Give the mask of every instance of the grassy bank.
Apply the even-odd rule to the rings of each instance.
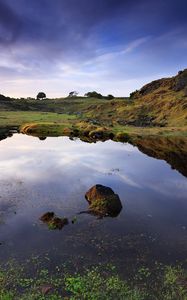
[[[72,115],[63,114],[46,112],[42,112],[24,111],[0,111],[0,127],[14,126],[18,126],[19,127],[24,124],[27,123],[34,123],[38,124],[42,123],[46,124],[51,123],[53,124],[58,123],[59,125],[64,124],[68,124],[75,119],[76,119],[76,116]]]
[[[187,137],[187,126],[179,127],[140,127],[124,125],[121,125],[116,122],[106,121],[103,123],[93,119],[88,119],[81,115],[70,114],[60,113],[44,112],[22,111],[0,111],[0,125],[1,131],[11,127],[17,127],[23,133],[36,136],[60,136],[64,135],[71,136],[77,136],[83,139],[87,138],[104,140],[109,138],[113,138],[115,140],[119,140],[124,141],[130,137],[130,138],[155,135],[156,136],[180,136]]]

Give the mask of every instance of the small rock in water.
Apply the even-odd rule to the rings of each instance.
[[[53,213],[55,212],[48,212],[46,213],[40,217],[40,220],[47,223],[48,222],[52,220],[53,219],[55,214]]]
[[[43,222],[47,224],[49,229],[57,229],[61,230],[64,226],[68,224],[68,219],[66,218],[60,218],[56,216],[54,212],[48,212],[46,213],[39,219]]]

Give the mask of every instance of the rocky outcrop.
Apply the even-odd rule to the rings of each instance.
[[[114,217],[118,216],[122,209],[122,205],[119,196],[113,192],[113,190],[109,187],[97,184],[98,185],[93,186],[85,195],[85,197],[89,204],[89,211],[95,214],[103,217],[105,216],[109,216]]]
[[[165,78],[157,80],[156,80],[152,82],[147,84],[140,89],[139,94],[143,96],[148,94],[151,93],[157,89],[161,87],[167,87],[165,86],[171,85],[171,79],[169,78]]]
[[[150,94],[155,91],[159,89],[161,90],[162,88],[162,91],[160,91],[160,94],[165,92],[167,90],[171,90],[177,92],[183,90],[187,87],[187,69],[182,70],[184,71],[179,71],[177,75],[173,77],[169,78],[164,78],[157,80],[151,82],[142,87],[141,89],[131,94],[134,99]]]
[[[173,78],[173,84],[172,89],[177,92],[178,91],[180,91],[186,88],[187,86],[187,69],[186,69],[182,71],[179,71],[178,75],[177,76]]]

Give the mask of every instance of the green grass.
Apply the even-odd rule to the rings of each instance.
[[[91,126],[88,132],[96,131],[100,128],[105,128],[106,136],[112,132],[117,139],[118,134],[122,140],[124,135],[135,136],[146,136],[150,135],[169,136],[187,136],[187,110],[185,104],[185,99],[180,100],[172,94],[171,100],[166,92],[164,100],[160,99],[157,104],[156,93],[147,98],[139,99],[135,102],[122,99],[116,99],[111,101],[105,100],[79,98],[75,99],[50,99],[41,101],[31,100],[13,100],[4,104],[0,103],[0,128],[13,126],[22,127],[29,124],[33,127],[29,134],[41,136],[46,136],[73,135],[72,128],[79,130],[79,135],[86,131],[85,129]],[[149,124],[149,120],[154,119],[156,114],[155,124]],[[167,125],[163,127],[163,120],[168,120]],[[178,95],[179,98],[183,96]]]
[[[26,123],[38,123],[36,124],[45,123],[50,123],[54,124],[56,123],[60,124],[69,123],[68,121],[72,121],[72,120],[76,119],[76,116],[64,114],[52,113],[45,112],[19,111],[18,112],[12,111],[0,111],[0,127],[9,126],[18,126],[22,125]]]

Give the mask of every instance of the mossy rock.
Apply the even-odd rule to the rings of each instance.
[[[94,214],[101,216],[109,216],[114,217],[118,216],[122,209],[122,205],[119,196],[113,192],[113,190],[109,187],[108,187],[101,185],[95,185],[86,193],[85,197],[89,204],[89,211],[93,213]]]
[[[115,138],[116,138],[117,141],[124,142],[129,142],[131,138],[130,138],[129,134],[121,132],[120,132],[118,133],[117,133]]]
[[[45,223],[46,223],[52,220],[54,217],[55,216],[54,212],[48,212],[46,213],[40,217],[40,220]]]
[[[49,229],[53,230],[57,229],[61,230],[64,226],[68,224],[68,219],[66,218],[60,218],[56,216],[54,212],[48,212],[46,213],[40,217],[40,220],[46,224],[47,224]]]
[[[94,130],[90,131],[89,136],[90,137],[94,139],[103,140],[112,139],[114,138],[114,134],[112,132],[108,131],[108,129],[104,127],[100,127]]]
[[[20,130],[21,133],[26,134],[31,134],[36,128],[36,124],[26,124],[22,126]]]
[[[48,224],[48,228],[51,229],[56,230],[54,229],[58,229],[60,230],[66,225],[68,225],[68,220],[69,219],[65,218],[54,217]]]

